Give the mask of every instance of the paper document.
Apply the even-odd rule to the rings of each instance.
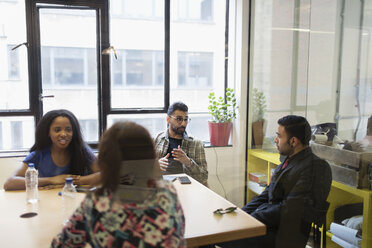
[[[355,246],[360,246],[361,242],[361,239],[357,237],[357,234],[358,230],[354,229],[335,223],[331,223],[330,228],[331,233],[332,233],[339,238]]]
[[[357,248],[359,247],[354,245],[350,243],[349,243],[334,235],[333,235],[331,239],[334,242],[344,248]]]

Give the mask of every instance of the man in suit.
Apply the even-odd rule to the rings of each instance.
[[[288,115],[278,120],[277,134],[275,141],[278,150],[281,156],[282,163],[276,168],[270,183],[262,193],[254,198],[246,205],[242,209],[265,224],[267,228],[267,234],[264,236],[221,244],[222,247],[263,247],[267,248],[272,247],[305,247],[309,236],[312,222],[324,217],[328,207],[327,199],[330,189],[332,179],[331,170],[329,164],[312,153],[309,143],[311,136],[311,129],[309,123],[304,117],[292,115]]]

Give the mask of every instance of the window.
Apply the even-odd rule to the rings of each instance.
[[[93,120],[85,119],[83,120],[79,120],[79,121],[85,141],[89,143],[93,143],[97,141],[98,128],[98,124],[96,120]]]
[[[21,148],[23,147],[23,126],[21,121],[11,121],[10,126],[11,124],[11,147],[12,149]]]
[[[20,0],[0,0],[0,2],[17,2]]]
[[[209,141],[209,137],[208,122],[210,119],[210,115],[208,114],[192,114],[192,113],[188,115],[191,119],[191,121],[188,125],[186,131],[191,135],[196,138],[203,141]]]
[[[33,130],[35,130],[34,124],[35,122],[33,117],[25,117],[22,116],[18,117],[0,117],[0,151],[23,150],[29,150],[31,146],[32,146],[34,142],[34,138],[35,134]]]
[[[167,126],[166,119],[166,114],[162,113],[163,114],[143,114],[137,115],[139,114],[123,115],[108,115],[108,127],[119,121],[133,121],[147,128],[150,133],[153,137],[160,132],[166,130]],[[210,118],[208,114],[189,114],[191,121],[187,126],[186,131],[194,137],[200,140],[206,141],[209,140],[208,121]]]
[[[47,87],[54,86],[73,86],[96,85],[96,76],[95,50],[87,48],[49,47],[43,46],[41,47],[42,65],[42,76],[43,82]]]
[[[23,145],[30,145],[32,138],[27,135],[14,137],[9,137],[12,135],[10,121],[18,121],[22,124],[14,124],[28,127],[27,131],[34,135],[34,125],[29,125],[28,120],[33,124],[34,119],[30,110],[30,104],[28,62],[28,54],[26,45],[21,45],[13,51],[12,49],[27,40],[26,33],[26,25],[25,0],[7,0],[1,1],[0,14],[0,124],[0,150],[23,149]]]
[[[114,86],[132,86],[136,87],[147,86],[162,86],[164,82],[164,53],[157,51],[124,50],[119,50],[117,60],[112,57],[112,79]]]
[[[123,16],[126,18],[163,18],[164,14],[164,0],[135,0],[137,1],[129,0],[112,0],[111,3],[112,7],[111,7],[113,15]]]
[[[122,121],[132,121],[143,126],[147,128],[149,132],[153,137],[158,133],[166,129],[166,114],[144,114],[136,115],[138,114],[133,114],[131,115],[110,115],[108,118],[109,122],[108,126],[110,126],[117,122]]]
[[[204,114],[208,113],[208,94],[213,91],[218,95],[224,95],[225,81],[225,56],[226,58],[225,50],[227,46],[225,38],[226,32],[226,1],[209,1],[213,7],[214,11],[213,22],[183,22],[179,21],[179,13],[181,6],[183,11],[200,11],[202,3],[206,3],[206,1],[192,1],[180,0],[171,5],[170,42],[170,56],[171,60],[170,67],[170,102],[181,101],[185,102],[189,108],[189,114]],[[208,126],[206,122],[202,127],[205,133],[208,133]]]
[[[3,148],[3,133],[2,122],[0,122],[0,150],[4,149]]]
[[[213,53],[202,53],[182,52],[178,52],[178,81],[179,87],[196,87],[200,88],[207,87],[212,87],[213,65]]]
[[[19,80],[20,78],[20,67],[19,54],[19,50],[13,50],[11,49],[15,47],[15,45],[8,45],[8,79],[11,80]]]
[[[178,18],[182,20],[192,20],[209,21],[213,21],[213,0],[178,0]]]
[[[29,148],[33,142],[33,138],[23,132],[22,142],[11,139],[10,134],[22,130],[29,130],[34,136],[34,128],[43,114],[53,109],[64,108],[74,112],[81,124],[85,139],[91,143],[97,143],[101,134],[114,120],[130,118],[144,124],[154,134],[166,128],[164,114],[170,104],[176,101],[184,101],[189,107],[189,116],[196,115],[194,123],[201,118],[208,119],[208,94],[212,91],[222,95],[225,86],[226,10],[226,1],[200,1],[124,0],[70,1],[67,5],[55,0],[35,0],[25,6],[25,1],[10,4],[5,3],[0,10],[0,17],[4,11],[9,12],[10,20],[0,19],[0,38],[7,36],[7,43],[0,43],[0,50],[8,51],[7,58],[0,52],[0,66],[6,73],[0,73],[0,80],[6,80],[0,86],[0,118],[17,117],[9,119],[3,126],[3,150]],[[202,125],[189,125],[188,130],[199,135],[207,133],[207,121]],[[182,16],[192,22],[181,22],[179,16],[180,3],[188,9]],[[117,60],[113,54],[102,53],[105,49],[113,46],[117,53]],[[13,45],[27,40],[28,44],[10,52]],[[16,124],[11,128],[10,121],[21,121],[23,124]],[[12,33],[8,30],[17,30],[17,36]],[[8,64],[18,65],[8,68]]]

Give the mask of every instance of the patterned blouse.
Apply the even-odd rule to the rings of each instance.
[[[93,247],[123,247],[127,248],[142,247],[186,247],[186,243],[184,239],[185,221],[182,208],[178,200],[175,188],[168,182],[164,182],[164,186],[157,189],[156,193],[150,198],[140,204],[136,203],[123,203],[112,193],[105,192],[103,196],[97,196],[93,193],[89,193],[70,218],[70,220],[58,235],[52,241],[51,247],[84,247],[88,243]]]

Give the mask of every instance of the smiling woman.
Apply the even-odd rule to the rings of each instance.
[[[39,123],[36,129],[35,139],[35,143],[30,150],[31,152],[25,159],[22,166],[4,183],[4,190],[10,190],[25,189],[24,177],[29,163],[34,163],[39,173],[39,186],[50,186],[64,184],[65,177],[74,177],[74,184],[88,184],[93,185],[99,181],[99,173],[93,162],[95,161],[95,156],[88,146],[83,142],[79,123],[73,113],[67,110],[62,109],[51,111],[45,114]]]

